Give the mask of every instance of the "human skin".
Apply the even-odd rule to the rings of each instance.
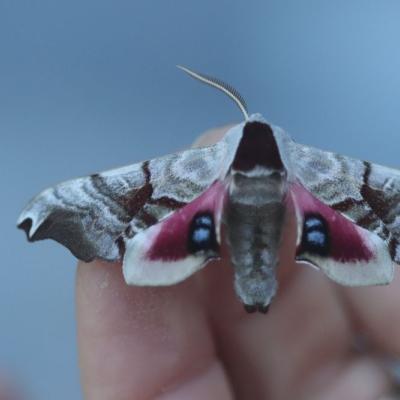
[[[162,400],[205,399],[332,400],[341,399],[364,400],[388,399],[392,384],[382,361],[385,356],[400,357],[400,280],[397,273],[389,287],[344,288],[332,282],[320,272],[294,262],[295,225],[294,216],[288,215],[280,254],[279,291],[267,314],[247,314],[233,290],[233,270],[225,247],[221,261],[215,261],[182,283],[168,287],[138,287],[126,285],[123,279],[121,265],[102,262],[79,263],[76,282],[76,297],[79,355],[83,392],[87,400],[137,400],[158,399]],[[227,129],[221,128],[203,136],[195,145],[204,145],[217,141]],[[356,351],[354,343],[361,333],[368,344],[366,351]]]

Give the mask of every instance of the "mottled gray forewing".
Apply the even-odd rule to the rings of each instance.
[[[291,143],[290,154],[294,170],[295,179],[299,182],[317,198],[344,215],[360,226],[376,233],[387,242],[393,261],[400,263],[400,171],[398,170],[324,151],[295,143]]]
[[[17,225],[26,232],[29,240],[34,241],[49,238],[56,240],[70,249],[73,254],[81,260],[88,261],[97,258],[108,260],[118,260],[124,251],[125,238],[130,238],[137,232],[148,227],[189,202],[198,196],[218,178],[226,152],[226,145],[223,141],[212,146],[185,151],[149,161],[61,183],[44,191],[34,198],[22,212]]]

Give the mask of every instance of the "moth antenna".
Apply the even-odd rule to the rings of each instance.
[[[236,104],[239,108],[243,114],[247,121],[249,117],[246,103],[244,99],[237,90],[228,84],[216,78],[199,73],[193,71],[186,67],[179,65],[176,66],[185,72],[192,77],[202,82],[218,89],[230,97]]]

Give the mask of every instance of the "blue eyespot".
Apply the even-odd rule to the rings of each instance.
[[[198,227],[193,231],[192,240],[197,243],[199,244],[203,242],[207,242],[210,238],[211,233],[209,228],[202,227]]]
[[[309,244],[315,246],[320,247],[324,247],[326,244],[327,238],[325,233],[320,231],[312,231],[307,233],[307,240]]]
[[[195,219],[195,223],[200,226],[205,226],[212,227],[213,223],[213,220],[211,216],[209,215],[200,215]]]
[[[325,220],[321,215],[317,214],[311,215],[306,215],[304,220],[302,241],[301,244],[301,253],[316,254],[322,256],[329,256],[329,235],[328,228],[327,224]]]
[[[218,249],[218,244],[216,238],[213,216],[211,213],[202,213],[195,216],[192,221],[189,229],[188,242],[188,249],[191,254],[202,251],[205,252],[211,251],[215,253]]]
[[[324,225],[320,218],[314,217],[316,216],[311,216],[304,221],[304,228],[308,230],[315,229],[322,229]]]

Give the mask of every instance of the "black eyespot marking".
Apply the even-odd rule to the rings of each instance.
[[[214,222],[213,215],[209,213],[203,213],[195,215],[193,219],[190,226],[188,239],[188,249],[190,253],[196,253],[200,251],[208,251],[217,252],[219,247],[216,239],[215,228]]]
[[[315,254],[322,256],[329,256],[329,236],[328,227],[325,220],[320,215],[316,214],[311,215],[306,215],[304,220],[303,231],[301,246],[301,253],[306,253],[304,252]]]

